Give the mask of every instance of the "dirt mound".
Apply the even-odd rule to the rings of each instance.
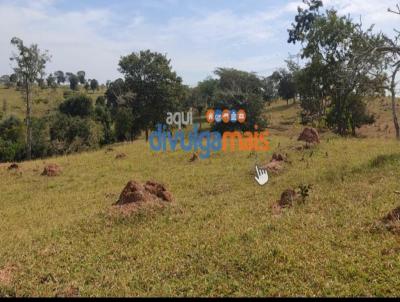
[[[320,143],[320,138],[317,130],[313,128],[305,128],[300,135],[298,139],[298,141],[304,141],[308,143],[316,144]]]
[[[56,164],[50,164],[46,165],[41,175],[43,176],[47,176],[52,177],[60,175],[62,171],[62,168]]]
[[[400,207],[397,207],[397,208],[393,210],[385,216],[382,220],[385,223],[396,222],[400,222]]]
[[[272,160],[273,161],[287,161],[287,155],[285,155],[278,153],[273,153]]]
[[[283,208],[287,207],[291,207],[293,204],[298,198],[299,197],[297,193],[292,189],[286,189],[281,195],[281,197],[278,203],[279,206]]]
[[[8,170],[18,170],[19,169],[19,165],[15,163],[11,164],[8,168]]]
[[[390,231],[395,234],[400,234],[400,207],[397,207],[389,213],[383,218],[382,217],[381,222],[385,225],[386,229]]]
[[[128,156],[124,153],[118,153],[115,158],[118,159],[123,159],[127,157]]]
[[[193,153],[192,157],[189,159],[189,162],[194,162],[198,160],[199,159],[199,155],[197,153]]]
[[[266,169],[269,173],[273,173],[276,174],[280,172],[283,168],[282,161],[273,160],[262,168]]]
[[[166,202],[172,202],[172,194],[166,189],[164,185],[157,183],[153,181],[148,181],[143,185],[135,181],[129,181],[125,187],[120,195],[119,199],[115,205],[124,205],[134,203],[143,203],[160,200]]]

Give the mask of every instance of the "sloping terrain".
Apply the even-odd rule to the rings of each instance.
[[[296,106],[279,103],[268,110],[271,117],[271,151],[267,153],[236,152],[212,154],[210,159],[188,162],[192,154],[181,152],[153,153],[143,140],[113,146],[114,151],[106,150],[21,163],[18,170],[8,171],[9,164],[1,164],[0,172],[0,295],[91,296],[195,296],[223,295],[244,296],[329,295],[398,296],[400,280],[400,237],[382,226],[378,221],[400,204],[400,195],[393,193],[400,190],[400,144],[393,139],[375,138],[340,138],[328,132],[321,135],[321,144],[313,148],[299,151],[297,137],[302,128],[298,123]],[[174,202],[163,208],[143,207],[130,215],[115,215],[111,207],[129,180],[143,182],[150,180],[164,183],[174,196]],[[280,174],[270,175],[270,182],[262,188],[254,180],[255,165],[268,163],[274,151],[287,154],[288,160]],[[277,212],[273,208],[283,191],[301,184],[312,184],[310,195],[303,204]],[[40,175],[46,163],[55,163],[62,167],[61,176],[49,177]],[[117,153],[126,153],[125,159],[114,159]]]

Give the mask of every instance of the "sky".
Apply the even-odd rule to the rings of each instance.
[[[47,73],[56,71],[73,72],[84,70],[89,78],[96,78],[102,83],[122,77],[118,70],[118,62],[121,56],[146,49],[166,54],[171,61],[172,68],[182,77],[184,83],[192,86],[212,74],[217,67],[231,67],[267,76],[276,69],[285,66],[285,59],[298,53],[300,46],[287,43],[288,36],[287,31],[293,21],[297,8],[302,2],[298,0],[118,0],[114,1],[96,0],[38,0],[32,1],[20,0],[10,1],[0,0],[0,75],[12,73],[10,58],[13,48],[10,43],[11,38],[15,36],[23,39],[25,44],[37,43],[40,49],[48,49],[52,58],[46,69]],[[335,7],[342,14],[348,14],[358,21],[361,15],[364,26],[375,24],[375,29],[390,34],[395,27],[400,28],[400,17],[386,12],[389,7],[393,8],[400,0],[324,0],[325,8]]]

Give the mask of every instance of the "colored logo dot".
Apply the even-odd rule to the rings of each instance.
[[[228,110],[224,110],[222,114],[222,119],[224,123],[229,123],[230,119],[230,111]]]
[[[206,118],[207,122],[211,124],[212,123],[215,121],[215,114],[214,110],[211,109],[207,111],[206,114]]]
[[[240,124],[241,123],[243,124],[246,120],[246,112],[243,110],[239,110],[237,115],[239,116],[237,118]]]
[[[237,121],[237,114],[236,110],[231,110],[230,114],[231,116],[231,118],[230,119],[232,123],[236,123]]]
[[[215,111],[215,121],[216,123],[220,123],[222,120],[222,111],[218,109],[218,110]]]

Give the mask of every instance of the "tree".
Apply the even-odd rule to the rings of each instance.
[[[13,53],[11,60],[17,65],[14,67],[14,71],[18,78],[22,83],[22,87],[26,103],[26,117],[27,139],[27,160],[31,159],[32,149],[32,129],[31,125],[32,105],[32,86],[38,79],[43,78],[46,64],[51,59],[47,51],[42,52],[35,43],[28,47],[26,47],[21,39],[15,37],[11,39],[11,44],[17,47],[18,53]]]
[[[234,130],[249,131],[253,131],[256,125],[257,125],[260,130],[266,126],[266,123],[262,116],[264,111],[263,86],[263,81],[256,74],[228,68],[219,68],[214,72],[219,77],[218,88],[216,95],[214,107],[221,110],[226,109],[245,110],[247,114],[246,122],[244,124],[238,123],[215,123],[213,128],[217,131],[222,132]]]
[[[146,140],[148,140],[149,129],[153,128],[159,123],[165,120],[167,112],[174,111],[177,107],[183,93],[181,80],[172,69],[170,65],[170,60],[164,55],[149,50],[133,53],[120,59],[119,66],[119,70],[125,77],[126,90],[124,98],[119,98],[132,110],[132,114],[137,116],[136,121],[141,130],[145,130]]]
[[[292,74],[285,69],[278,70],[278,74],[275,74],[275,77],[278,77],[279,81],[278,82],[278,94],[282,99],[286,100],[288,105],[290,99],[294,99],[296,95],[296,85]]]
[[[22,160],[25,155],[23,150],[26,150],[25,141],[25,137],[24,133],[25,131],[23,123],[20,119],[14,116],[10,116],[10,117],[0,122],[0,161],[9,161]]]
[[[367,93],[369,83],[379,79],[372,71],[380,69],[383,57],[374,55],[372,51],[376,46],[382,44],[382,36],[373,34],[372,27],[364,31],[361,23],[355,23],[347,16],[339,16],[335,10],[331,9],[321,14],[319,10],[322,6],[322,1],[313,0],[304,2],[309,6],[305,9],[299,8],[298,14],[295,18],[296,22],[289,31],[289,43],[301,42],[302,46],[301,57],[309,60],[307,64],[318,70],[318,78],[314,82],[318,83],[319,87],[305,85],[303,88],[316,89],[307,93],[315,99],[322,95],[330,99],[329,123],[339,134],[344,135],[351,129],[352,110],[355,106],[352,102],[359,102],[358,97]],[[359,115],[361,110],[367,106],[358,106],[356,111]],[[359,121],[370,121],[370,119],[358,118]],[[313,75],[308,73],[309,77]]]
[[[199,82],[197,86],[191,90],[190,101],[190,106],[196,109],[198,113],[200,125],[200,129],[202,129],[202,117],[204,110],[208,107],[212,107],[215,100],[216,94],[218,87],[218,80],[208,77],[203,81]]]
[[[68,73],[68,78],[70,85],[70,89],[74,91],[77,91],[79,88],[79,79],[77,75],[70,73]]]
[[[75,95],[69,98],[62,103],[60,104],[59,109],[63,114],[71,116],[78,116],[83,118],[91,116],[93,112],[93,108],[92,99],[85,95],[81,94],[79,95]]]
[[[85,79],[85,75],[86,75],[85,71],[78,71],[77,74],[78,80],[79,78],[79,83],[83,85],[84,85],[86,81]]]
[[[92,79],[91,81],[90,79],[90,87],[93,92],[96,90],[98,90],[99,86],[99,84],[97,80],[96,79]]]
[[[52,73],[50,73],[46,80],[47,84],[48,87],[52,88],[56,88],[57,86],[56,82],[56,78],[54,77]]]
[[[384,39],[385,41],[385,45],[377,48],[377,51],[385,54],[386,58],[385,63],[385,69],[390,73],[385,79],[385,83],[383,88],[388,90],[391,95],[392,113],[395,130],[397,139],[400,140],[400,128],[397,114],[396,97],[397,76],[400,71],[400,31],[396,30],[397,35],[393,40],[385,36]],[[397,11],[395,10],[389,9],[389,13],[390,12],[400,15],[400,6],[396,5]]]
[[[56,76],[57,84],[59,85],[63,83],[65,83],[66,79],[66,78],[63,71],[57,71],[55,72],[54,73],[55,78]]]
[[[86,92],[88,92],[90,88],[90,86],[89,81],[86,81],[84,85],[84,88]]]
[[[6,88],[10,88],[11,86],[10,76],[6,75],[4,75],[0,77],[0,84],[4,85]]]

